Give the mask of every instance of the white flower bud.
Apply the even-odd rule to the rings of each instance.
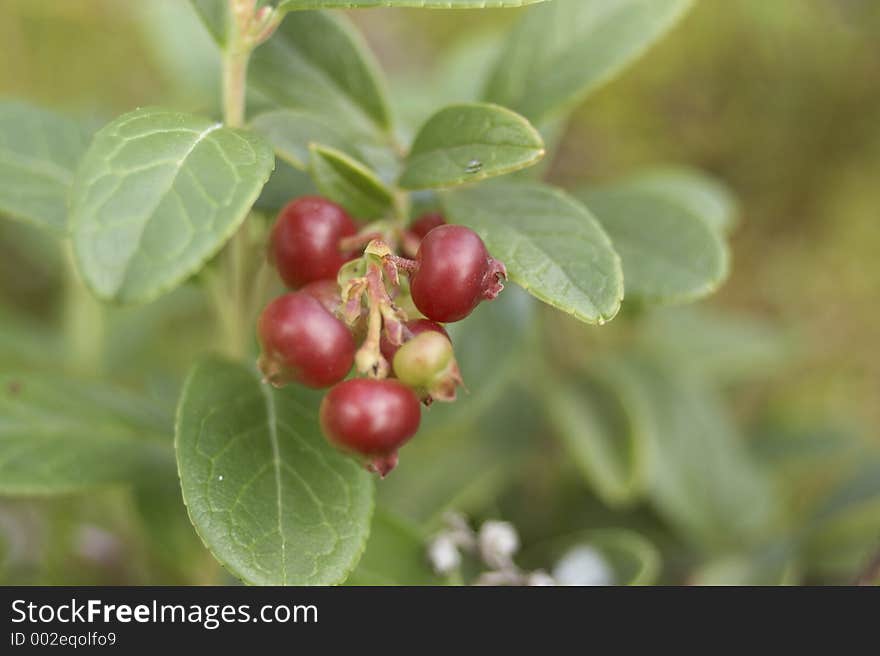
[[[510,564],[513,556],[519,548],[519,539],[516,529],[508,522],[490,520],[485,522],[480,529],[478,539],[480,554],[485,563],[494,568],[502,568]]]
[[[536,571],[529,573],[526,578],[526,585],[533,587],[540,587],[553,586],[557,585],[555,579],[542,570],[536,570]]]
[[[476,536],[465,517],[459,513],[449,511],[444,516],[444,523],[447,528],[446,533],[456,546],[466,551],[471,552],[476,548]]]
[[[454,541],[447,534],[440,534],[429,543],[428,548],[428,559],[435,572],[440,575],[446,575],[456,570],[461,565],[461,555]]]
[[[585,545],[573,547],[560,559],[553,570],[553,577],[559,585],[576,586],[597,586],[612,585],[614,581],[614,573],[603,555],[593,547]]]

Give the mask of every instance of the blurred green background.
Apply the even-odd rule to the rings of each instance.
[[[560,460],[544,442],[519,464],[519,481],[492,495],[492,503],[463,505],[476,516],[501,516],[516,523],[527,547],[564,532],[629,527],[649,537],[663,555],[660,581],[730,583],[850,583],[880,548],[880,261],[880,3],[872,0],[701,0],[689,17],[622,76],[593,96],[572,118],[549,170],[550,179],[566,187],[610,179],[654,165],[676,163],[703,169],[729,184],[740,204],[740,223],[733,237],[733,275],[717,295],[700,306],[652,313],[633,307],[606,328],[587,330],[556,319],[563,352],[568,342],[595,344],[596,352],[638,333],[673,346],[685,361],[700,347],[737,370],[718,382],[753,454],[787,510],[761,546],[701,548],[642,505],[615,508],[593,496],[573,473],[550,463]],[[136,106],[158,104],[215,112],[217,89],[216,52],[182,0],[5,0],[0,7],[0,96],[21,98],[70,112],[95,125]],[[0,532],[4,546],[0,581],[7,583],[199,583],[223,580],[218,566],[201,552],[184,519],[174,531],[154,533],[149,504],[162,494],[177,495],[174,479],[162,491],[133,494],[106,491],[78,499],[0,501]],[[352,14],[389,72],[402,115],[421,112],[413,90],[426,71],[450,66],[448,50],[460,53],[456,70],[479,74],[486,64],[477,45],[517,17],[517,11],[479,12],[372,10]],[[191,324],[201,316],[197,297],[185,288],[160,303],[161,311],[113,310],[107,322],[106,371],[171,404],[181,375],[196,353],[210,346]],[[5,327],[25,324],[41,361],[49,368],[59,345],[41,337],[55,323],[89,326],[90,303],[58,308],[66,284],[63,253],[28,227],[0,220],[0,345]],[[0,346],[0,367],[23,355],[28,343]],[[160,355],[140,345],[144,335],[158,343],[173,333]],[[408,494],[403,473],[384,495]],[[529,562],[547,567],[537,546]]]

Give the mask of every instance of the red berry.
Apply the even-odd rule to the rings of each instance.
[[[416,256],[418,267],[411,276],[411,295],[416,306],[427,318],[444,323],[458,321],[468,316],[481,301],[494,299],[503,288],[500,280],[507,277],[504,265],[490,257],[480,237],[473,231],[463,226],[445,225],[432,229],[422,241]]]
[[[298,292],[285,294],[271,302],[264,310],[259,320],[258,329],[259,338],[262,348],[259,365],[267,381],[277,387],[292,381],[316,388],[328,387],[342,380],[352,368],[356,348],[354,339],[348,328],[338,319],[324,308],[318,300],[307,294]]]
[[[322,400],[319,414],[322,431],[330,442],[344,451],[361,455],[368,459],[369,467],[384,476],[393,468],[397,460],[397,450],[417,432],[420,421],[420,407],[418,398],[411,390],[396,380],[380,380],[359,378],[342,382],[331,389]]]
[[[431,212],[422,215],[409,226],[409,230],[421,240],[433,229],[446,223],[444,216],[438,212]]]
[[[296,199],[280,211],[271,235],[269,256],[287,286],[296,289],[312,281],[335,278],[341,266],[352,258],[354,254],[342,252],[339,247],[340,239],[356,234],[357,226],[344,209],[329,200],[319,197],[307,196]]]
[[[415,255],[422,240],[432,229],[445,224],[445,218],[438,212],[431,212],[422,215],[407,228],[403,233],[401,246],[404,252],[411,257]]]
[[[299,291],[313,297],[320,302],[325,309],[332,314],[336,313],[342,303],[340,293],[339,285],[335,279],[331,278],[311,282],[302,287]]]
[[[407,340],[420,334],[427,331],[434,331],[442,334],[451,340],[447,332],[443,326],[433,321],[426,319],[411,320],[406,322],[404,330],[404,339]],[[401,345],[392,344],[383,331],[383,333],[380,344],[381,353],[390,364]]]

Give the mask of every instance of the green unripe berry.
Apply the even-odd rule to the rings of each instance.
[[[453,347],[449,339],[439,332],[427,331],[416,336],[401,346],[394,357],[393,364],[394,371],[398,379],[409,387],[421,390],[430,390],[435,384],[438,378],[444,376],[455,362]]]

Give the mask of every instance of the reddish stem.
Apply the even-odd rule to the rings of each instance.
[[[391,254],[386,257],[399,269],[410,275],[416,271],[419,265],[417,261],[405,258],[394,254]]]
[[[389,365],[381,353],[380,345],[383,315],[382,308],[387,301],[387,293],[384,287],[381,270],[376,264],[370,264],[366,274],[366,290],[369,306],[367,335],[356,356],[357,367],[362,372],[377,378],[385,378],[389,372]]]
[[[362,251],[365,246],[370,242],[376,239],[382,239],[383,235],[379,232],[368,232],[342,238],[339,243],[339,250],[346,253],[356,251]]]

